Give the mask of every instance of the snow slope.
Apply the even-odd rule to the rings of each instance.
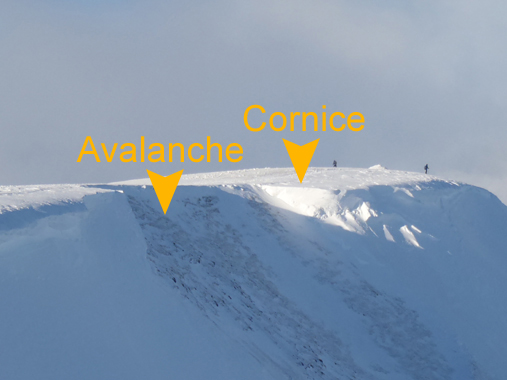
[[[368,169],[310,168],[302,185],[292,169],[258,169],[183,176],[166,217],[162,212],[148,179],[104,185],[61,185],[0,188],[0,379],[369,379],[503,379],[506,373],[507,309],[506,247],[507,207],[486,190],[425,175],[387,170],[379,166]]]

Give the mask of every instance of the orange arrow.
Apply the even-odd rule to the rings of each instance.
[[[181,177],[184,170],[177,172],[165,177],[151,171],[147,170],[149,177],[157,196],[165,215],[170,204]]]
[[[319,139],[315,140],[311,142],[301,146],[284,139],[283,138],[284,143],[289,155],[298,177],[301,183],[302,183],[316,148],[319,141]]]

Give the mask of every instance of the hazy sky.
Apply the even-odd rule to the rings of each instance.
[[[489,188],[507,202],[506,104],[507,8],[504,1],[375,1],[371,0],[319,1],[188,1],[50,0],[44,1],[0,0],[0,185],[10,184],[107,182],[145,177],[147,168],[165,176],[184,168],[186,173],[259,167],[291,166],[281,138],[300,144],[321,138],[311,166],[330,166],[335,158],[340,166],[363,167],[380,164],[392,169],[420,171],[427,162],[432,174],[466,181]],[[206,143],[206,136],[221,144],[240,143],[245,152],[242,162],[123,163],[116,157],[112,163],[96,163],[92,156],[86,156],[81,163],[76,163],[82,144],[89,134],[96,144],[138,143],[142,134],[149,143]],[[324,103],[328,111],[363,112],[366,122],[363,132],[275,132],[268,129],[258,133],[248,132],[243,123],[243,112],[250,104],[260,104],[267,110],[266,121],[272,112],[321,112]]]

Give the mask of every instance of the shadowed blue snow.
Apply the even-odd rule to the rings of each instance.
[[[173,378],[196,379],[376,379],[381,380],[436,379],[448,380],[501,379],[506,371],[505,354],[507,300],[505,290],[507,208],[494,195],[480,188],[413,173],[390,171],[378,167],[369,169],[311,169],[301,186],[293,169],[263,169],[184,176],[165,217],[152,188],[143,180],[122,184],[72,186],[36,187],[0,188],[1,217],[18,213],[28,222],[0,232],[0,377],[22,379],[104,379]],[[38,210],[43,205],[46,216],[23,214],[24,210]]]

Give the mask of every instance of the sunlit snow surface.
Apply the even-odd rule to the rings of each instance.
[[[42,207],[48,205],[63,205],[77,202],[81,202],[84,196],[94,194],[98,192],[104,192],[111,191],[98,188],[91,188],[79,185],[35,185],[31,186],[0,186],[0,213],[4,213],[10,211]]]
[[[345,168],[308,168],[303,184],[300,183],[293,168],[271,168],[216,172],[183,175],[179,185],[206,186],[233,185],[243,184],[256,185],[270,185],[288,187],[294,186],[312,188],[320,188],[332,190],[346,190],[371,187],[376,185],[417,184],[439,179],[436,177],[418,173],[389,170],[376,166],[369,169]],[[140,185],[150,185],[149,178],[121,182],[117,184]]]
[[[148,179],[104,185],[59,185],[0,187],[0,379],[13,379],[400,379],[503,379],[507,371],[507,342],[506,251],[507,208],[496,197],[483,189],[426,175],[388,170],[378,166],[368,169],[310,168],[302,185],[292,168],[250,170],[184,175],[165,217]]]

